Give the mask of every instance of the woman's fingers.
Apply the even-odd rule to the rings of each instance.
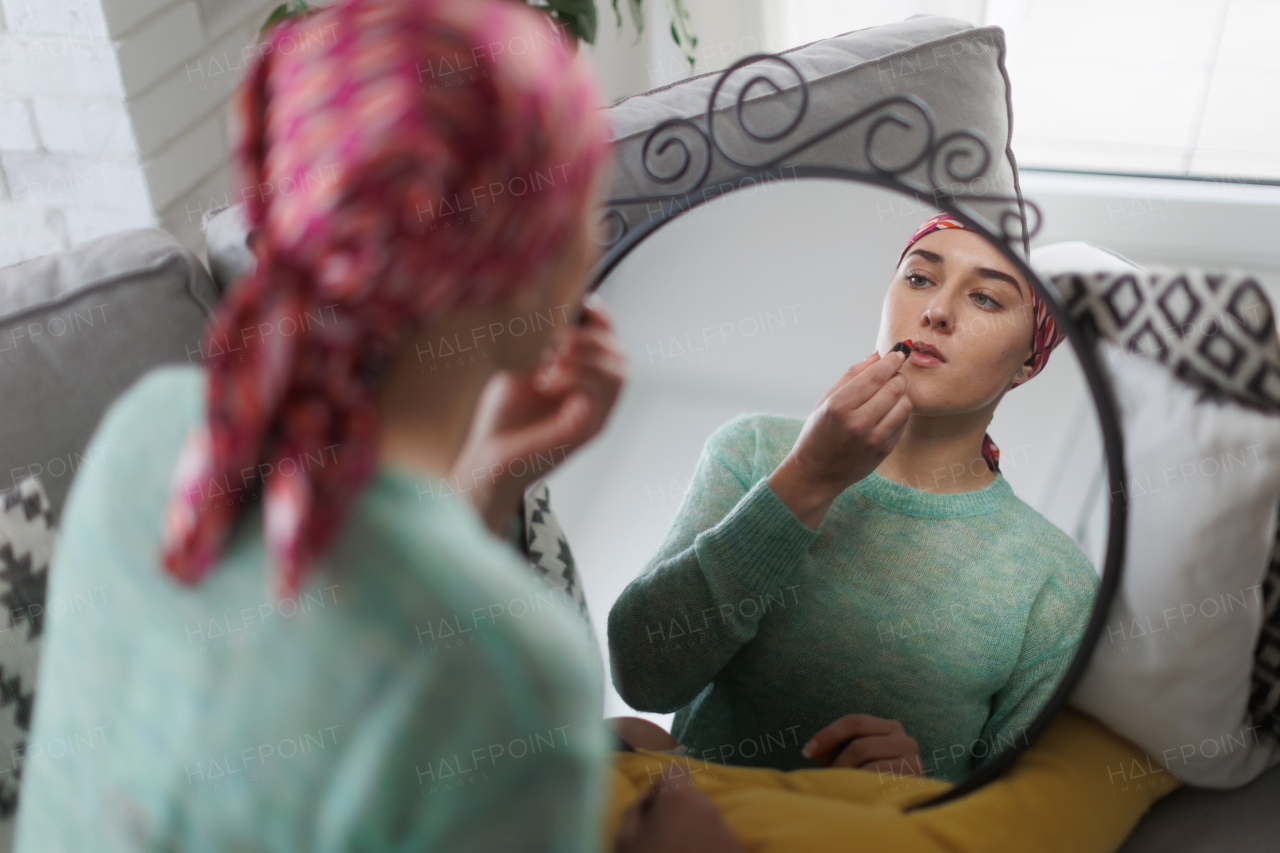
[[[539,368],[535,380],[535,386],[541,393],[554,394],[579,383],[595,383],[602,390],[612,384],[620,385],[625,376],[625,358],[617,344],[616,338],[611,331],[596,329],[583,329],[573,335],[551,361]]]
[[[915,740],[903,734],[896,734],[863,737],[853,740],[835,757],[830,766],[859,768],[869,763],[883,760],[912,761],[918,758],[918,747]]]
[[[815,733],[802,750],[802,754],[811,758],[830,752],[842,743],[853,738],[871,735],[885,735],[903,731],[901,725],[895,721],[864,714],[850,714],[842,717]]]
[[[846,422],[863,435],[868,437],[905,395],[907,384],[906,377],[895,374],[876,390],[874,394],[849,414]]]
[[[869,365],[851,380],[847,382],[834,392],[828,401],[829,406],[842,411],[856,409],[868,400],[897,373],[907,359],[904,352],[893,352]]]
[[[904,431],[912,408],[912,404],[909,396],[904,393],[898,397],[889,410],[880,419],[869,435],[869,443],[874,447],[880,448],[886,455],[891,451]]]
[[[880,360],[879,351],[874,351],[862,361],[851,366],[844,371],[838,379],[824,394],[817,404],[820,405],[837,390],[862,373],[866,368]]]

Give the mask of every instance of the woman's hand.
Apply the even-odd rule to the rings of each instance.
[[[807,527],[817,529],[834,499],[850,485],[861,480],[877,467],[892,450],[903,432],[911,409],[911,402],[906,394],[907,378],[898,372],[907,357],[903,352],[890,352],[884,359],[875,351],[863,361],[849,368],[825,394],[808,417],[794,446],[768,479],[769,487]]]
[[[613,853],[742,853],[742,847],[723,820],[711,799],[687,783],[688,773],[668,781],[658,781],[623,813]]]
[[[563,462],[565,458],[600,432],[617,399],[624,379],[626,361],[601,299],[592,293],[583,304],[584,323],[570,327],[560,341],[545,354],[542,365],[523,376],[499,370],[482,391],[468,436],[451,473],[463,487],[493,533],[504,536],[507,522],[518,507],[527,486]]]
[[[648,720],[632,716],[618,716],[604,719],[606,723],[610,726],[618,737],[633,748],[641,748],[656,751],[664,751],[677,749],[680,745],[673,736],[664,729]]]
[[[830,767],[848,767],[887,772],[902,776],[925,776],[916,740],[907,735],[901,723],[864,714],[850,714],[839,719],[816,733],[802,750],[802,754],[820,764]]]

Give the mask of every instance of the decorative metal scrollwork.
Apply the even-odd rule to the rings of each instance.
[[[697,194],[708,195],[714,171],[716,182],[785,179],[788,169],[793,176],[806,165],[798,155],[837,134],[860,132],[863,168],[851,166],[841,170],[849,177],[859,176],[940,206],[948,202],[1007,243],[1027,245],[1042,223],[1039,208],[1022,198],[985,193],[992,180],[993,157],[990,144],[979,131],[962,127],[938,137],[933,112],[923,100],[909,93],[889,96],[804,137],[797,134],[810,104],[809,84],[797,66],[781,54],[758,53],[740,59],[719,74],[710,93],[701,126],[692,118],[666,119],[649,130],[641,147],[640,169],[653,191],[608,198],[600,213],[608,222],[605,248],[617,246],[632,229],[626,210],[641,204],[676,212],[692,205]],[[766,96],[794,90],[796,102],[788,119],[773,131],[753,126],[746,115],[756,92],[763,89]],[[733,75],[751,65],[753,73],[737,90],[730,110],[724,110],[720,102]],[[782,85],[767,72],[767,64],[777,64],[794,80]],[[775,97],[768,102],[773,110],[788,106]],[[922,167],[923,181],[907,176]],[[733,125],[724,128],[725,113],[732,115]],[[976,207],[995,212],[984,217]]]

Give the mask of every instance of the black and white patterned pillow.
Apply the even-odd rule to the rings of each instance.
[[[1146,354],[1170,366],[1175,375],[1201,389],[1208,396],[1225,397],[1255,409],[1280,413],[1280,342],[1277,338],[1275,313],[1265,292],[1255,277],[1241,272],[1215,273],[1195,269],[1179,270],[1154,269],[1142,272],[1069,273],[1053,276],[1051,280],[1062,295],[1070,314],[1088,337],[1099,335],[1124,346],[1130,352]]]
[[[1153,270],[1141,272],[1067,273],[1050,278],[1063,297],[1070,314],[1090,339],[1100,336],[1124,346],[1128,352],[1145,354],[1169,366],[1178,377],[1200,389],[1206,398],[1227,399],[1259,411],[1280,415],[1280,345],[1273,306],[1255,277],[1239,272],[1215,273],[1198,270]],[[1269,565],[1263,579],[1264,621],[1255,651],[1249,707],[1251,721],[1280,738],[1280,520],[1278,516]]]
[[[602,679],[604,672],[603,657],[590,615],[581,580],[572,554],[560,524],[551,507],[549,489],[545,480],[539,480],[526,491],[524,503],[522,549],[531,567],[543,581],[561,594],[564,604],[575,609],[583,620],[594,652],[598,673]]]
[[[38,479],[29,477],[11,489],[0,492],[0,599],[6,611],[0,620],[0,853],[11,850],[22,768],[21,757],[24,753],[31,720],[45,611],[48,568],[57,535],[48,499]]]

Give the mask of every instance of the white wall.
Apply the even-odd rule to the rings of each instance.
[[[254,34],[274,0],[0,0],[0,266],[54,251],[124,228],[162,225],[194,249],[201,247],[200,218],[202,209],[225,196],[227,147],[223,107],[243,63],[242,48],[253,43]]]

